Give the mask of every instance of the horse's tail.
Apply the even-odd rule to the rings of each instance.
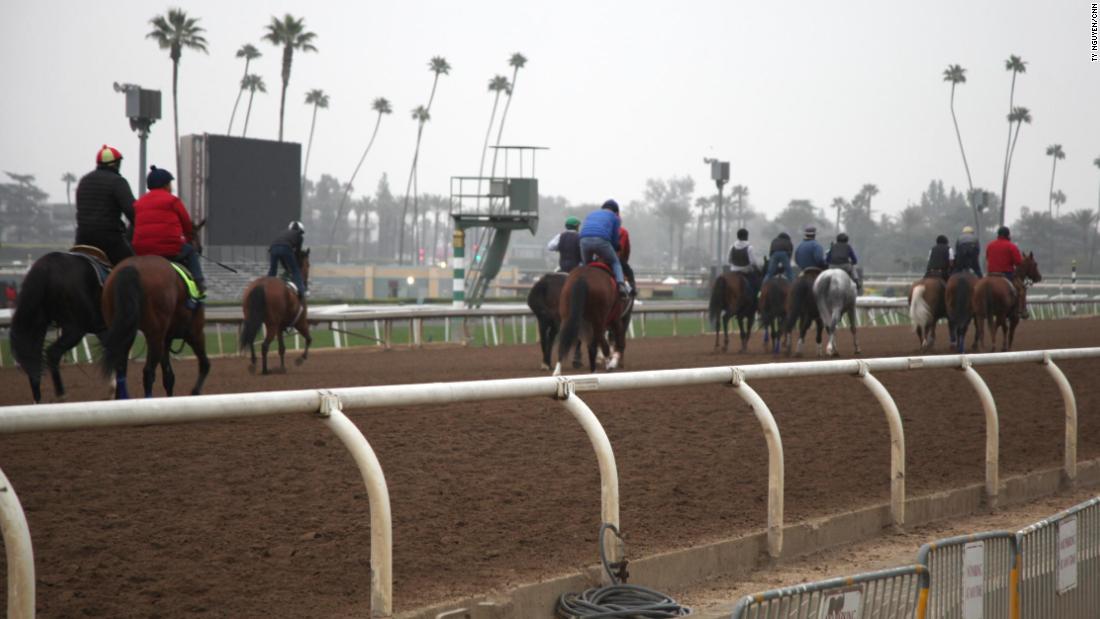
[[[105,373],[113,374],[118,366],[124,363],[129,352],[129,347],[136,335],[140,322],[143,299],[143,292],[138,270],[132,266],[126,266],[114,275],[112,296],[114,316],[103,340],[104,355],[101,364]]]
[[[806,301],[806,295],[812,292],[812,287],[802,278],[797,278],[790,291],[788,299],[788,311],[783,327],[783,332],[789,332],[793,330],[800,316],[801,309]]]
[[[728,284],[725,277],[720,274],[713,285],[709,303],[709,321],[714,324],[716,331],[719,327],[719,318],[725,306],[727,296]]]
[[[22,283],[10,330],[11,353],[15,361],[30,376],[40,376],[43,358],[42,341],[36,342],[35,333],[45,333],[49,323],[48,313],[44,311],[47,306],[50,279],[48,269],[43,263],[38,263],[27,274]]]
[[[580,329],[589,290],[587,281],[583,277],[576,279],[571,291],[569,314],[564,320],[559,337],[559,359],[563,359],[573,347],[579,337]]]
[[[931,309],[924,298],[925,284],[918,284],[912,289],[911,296],[912,296],[909,309],[909,314],[912,328],[914,332],[923,327],[931,321],[932,315]]]
[[[969,278],[965,277],[958,277],[951,311],[953,315],[953,320],[956,328],[960,329],[969,322],[971,315],[971,297],[973,292],[971,288],[971,282]]]
[[[266,298],[264,286],[261,284],[253,287],[247,298],[247,313],[240,337],[240,350],[253,343],[261,326],[264,322],[266,311]]]

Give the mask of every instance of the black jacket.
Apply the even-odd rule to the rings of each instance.
[[[936,270],[944,274],[947,273],[950,267],[950,247],[946,244],[937,244],[932,248],[927,265],[926,272]]]
[[[125,216],[132,224],[134,220],[134,197],[128,182],[112,166],[98,166],[95,170],[80,178],[76,191],[77,233],[106,233],[118,234],[126,229],[119,216]]]
[[[578,231],[566,230],[560,233],[558,242],[559,260],[559,267],[562,272],[570,272],[581,264],[580,238]]]
[[[304,236],[304,232],[296,229],[288,229],[280,234],[271,244],[272,246],[279,245],[283,245],[288,246],[297,252],[301,252]]]
[[[788,256],[793,256],[794,250],[793,244],[790,239],[777,237],[771,242],[769,249],[769,256],[774,255],[776,252],[781,251],[787,252]]]

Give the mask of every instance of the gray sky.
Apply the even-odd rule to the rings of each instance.
[[[274,139],[277,132],[280,52],[259,39],[271,15],[291,12],[317,34],[318,54],[296,54],[288,93],[286,139],[306,141],[311,116],[303,95],[311,87],[330,92],[332,106],[319,114],[310,177],[326,172],[347,180],[374,124],[371,99],[385,95],[394,106],[357,181],[359,191],[372,192],[383,170],[389,173],[394,193],[403,193],[415,139],[411,109],[427,100],[432,78],[426,63],[434,54],[446,56],[454,70],[442,78],[420,155],[420,191],[447,194],[450,175],[475,174],[492,101],[486,83],[496,73],[511,75],[506,59],[517,50],[530,59],[520,74],[503,142],[549,146],[539,161],[540,190],[578,202],[640,199],[648,177],[691,174],[699,184],[696,192],[712,192],[704,155],[731,160],[733,182],[748,185],[752,203],[772,216],[792,198],[808,198],[825,207],[835,195],[850,197],[867,181],[879,185],[875,209],[895,213],[919,196],[932,177],[963,188],[966,183],[948,108],[949,89],[941,73],[952,62],[966,67],[968,80],[956,94],[956,106],[975,184],[1000,191],[1010,79],[1003,62],[1013,52],[1030,63],[1017,82],[1016,103],[1030,108],[1035,121],[1020,133],[1009,194],[1011,220],[1023,204],[1046,209],[1051,165],[1045,146],[1061,142],[1068,157],[1059,163],[1056,185],[1068,195],[1066,209],[1097,208],[1100,171],[1091,163],[1100,153],[1100,62],[1090,62],[1091,2],[809,2],[493,1],[323,2],[239,0],[178,3],[207,29],[209,56],[185,50],[181,64],[180,133],[224,133],[243,68],[233,53],[249,41],[265,54],[251,69],[265,78],[269,93],[256,96],[248,135]],[[63,172],[87,173],[100,143],[115,145],[128,157],[124,171],[136,189],[137,140],[125,120],[123,96],[112,91],[113,80],[163,90],[165,119],[153,127],[149,163],[174,168],[171,140],[171,64],[167,54],[146,38],[149,18],[175,5],[132,0],[98,2],[13,0],[0,5],[0,136],[0,170],[35,174],[54,200],[64,200]]]

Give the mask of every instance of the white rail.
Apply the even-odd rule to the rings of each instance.
[[[821,361],[648,371],[566,377],[549,377],[202,396],[122,401],[86,402],[0,408],[0,434],[134,425],[171,424],[281,414],[315,414],[333,430],[352,454],[367,487],[371,514],[371,615],[383,617],[392,615],[392,533],[388,493],[380,464],[365,438],[341,411],[520,398],[549,397],[558,399],[581,424],[594,448],[600,471],[602,521],[619,526],[619,494],[617,470],[611,445],[597,417],[577,394],[587,391],[612,391],[728,383],[751,408],[761,426],[768,449],[768,552],[775,557],[782,555],[784,466],[781,433],[768,407],[747,381],[763,379],[845,375],[858,377],[882,406],[891,431],[891,515],[896,525],[905,525],[905,447],[902,421],[891,395],[871,373],[952,368],[963,370],[974,387],[985,411],[987,428],[986,493],[992,503],[999,494],[996,409],[990,392],[973,368],[977,366],[1026,363],[1042,364],[1059,386],[1066,412],[1064,472],[1068,484],[1076,477],[1077,418],[1073,389],[1053,361],[1100,357],[1100,347],[1001,353]],[[0,470],[0,523],[8,556],[9,606],[16,600],[23,606],[9,612],[9,617],[34,617],[33,554],[17,497]],[[610,541],[606,551],[611,561],[622,559],[620,542]]]

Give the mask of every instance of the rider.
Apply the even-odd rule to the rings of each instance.
[[[762,270],[762,260],[757,254],[748,240],[749,234],[747,229],[741,228],[736,233],[737,239],[729,250],[728,259],[731,265],[730,270],[744,275],[754,293],[758,290],[761,270]]]
[[[101,249],[107,256],[111,263],[115,264],[135,254],[124,236],[125,228],[120,219],[123,215],[132,225],[134,221],[133,194],[127,180],[118,172],[123,155],[116,149],[103,144],[96,157],[96,169],[81,178],[76,189],[76,215],[77,223],[75,239],[76,244],[89,245]]]
[[[856,269],[858,262],[858,258],[854,250],[849,243],[849,238],[847,234],[842,232],[837,235],[836,242],[832,244],[826,255],[826,260],[830,268],[840,268],[850,275],[857,287],[858,294],[862,294],[862,282]]]
[[[989,243],[986,248],[987,270],[989,275],[999,275],[1006,278],[1010,283],[1015,296],[1014,302],[1018,304],[1021,317],[1025,319],[1029,317],[1022,285],[1018,285],[1014,278],[1016,267],[1024,261],[1022,255],[1015,243],[1011,241],[1009,228],[1002,226],[997,229],[997,238]]]
[[[631,251],[631,245],[629,233],[627,229],[621,225],[621,215],[620,218],[619,241],[619,248],[616,252],[623,270],[624,278],[628,285],[631,296],[636,296],[637,292],[635,276],[632,268],[629,263]]]
[[[937,278],[946,279],[949,274],[951,265],[953,261],[952,249],[946,236],[941,234],[936,239],[936,244],[930,251],[924,278]]]
[[[193,276],[201,294],[206,289],[198,253],[194,247],[194,228],[187,210],[181,200],[172,193],[171,182],[175,179],[170,172],[152,165],[147,180],[148,192],[134,203],[135,213],[133,247],[136,255],[158,255],[186,266]]]
[[[277,275],[280,262],[289,274],[292,281],[297,288],[300,297],[304,298],[310,296],[305,286],[297,259],[297,254],[301,252],[305,233],[303,224],[299,221],[292,221],[288,226],[287,230],[280,234],[269,246],[270,262],[268,276],[273,277]]]
[[[580,220],[574,216],[568,216],[565,221],[565,230],[554,236],[547,245],[547,251],[559,252],[558,271],[564,273],[569,273],[581,263],[580,240],[578,230],[580,226]]]
[[[962,229],[962,233],[957,239],[955,247],[955,253],[954,264],[951,270],[952,273],[958,272],[968,269],[972,270],[978,278],[982,278],[982,270],[980,264],[980,247],[978,239],[974,233],[974,228],[970,226],[966,226]]]
[[[621,262],[616,252],[620,249],[620,231],[621,223],[618,215],[619,207],[615,200],[609,199],[602,205],[601,209],[591,212],[585,219],[580,232],[580,242],[582,263],[587,264],[597,257],[603,262],[611,267],[621,296],[629,296],[630,287],[625,283]]]
[[[826,261],[824,248],[816,240],[816,227],[808,224],[804,229],[804,238],[795,251],[795,262],[801,271],[811,268],[824,269],[829,265]]]
[[[794,252],[793,245],[789,235],[785,232],[780,232],[776,238],[771,242],[769,249],[769,255],[766,263],[767,267],[764,282],[766,282],[772,277],[779,273],[780,269],[784,269],[784,274],[789,281],[793,281],[793,271],[791,265],[791,256]]]

